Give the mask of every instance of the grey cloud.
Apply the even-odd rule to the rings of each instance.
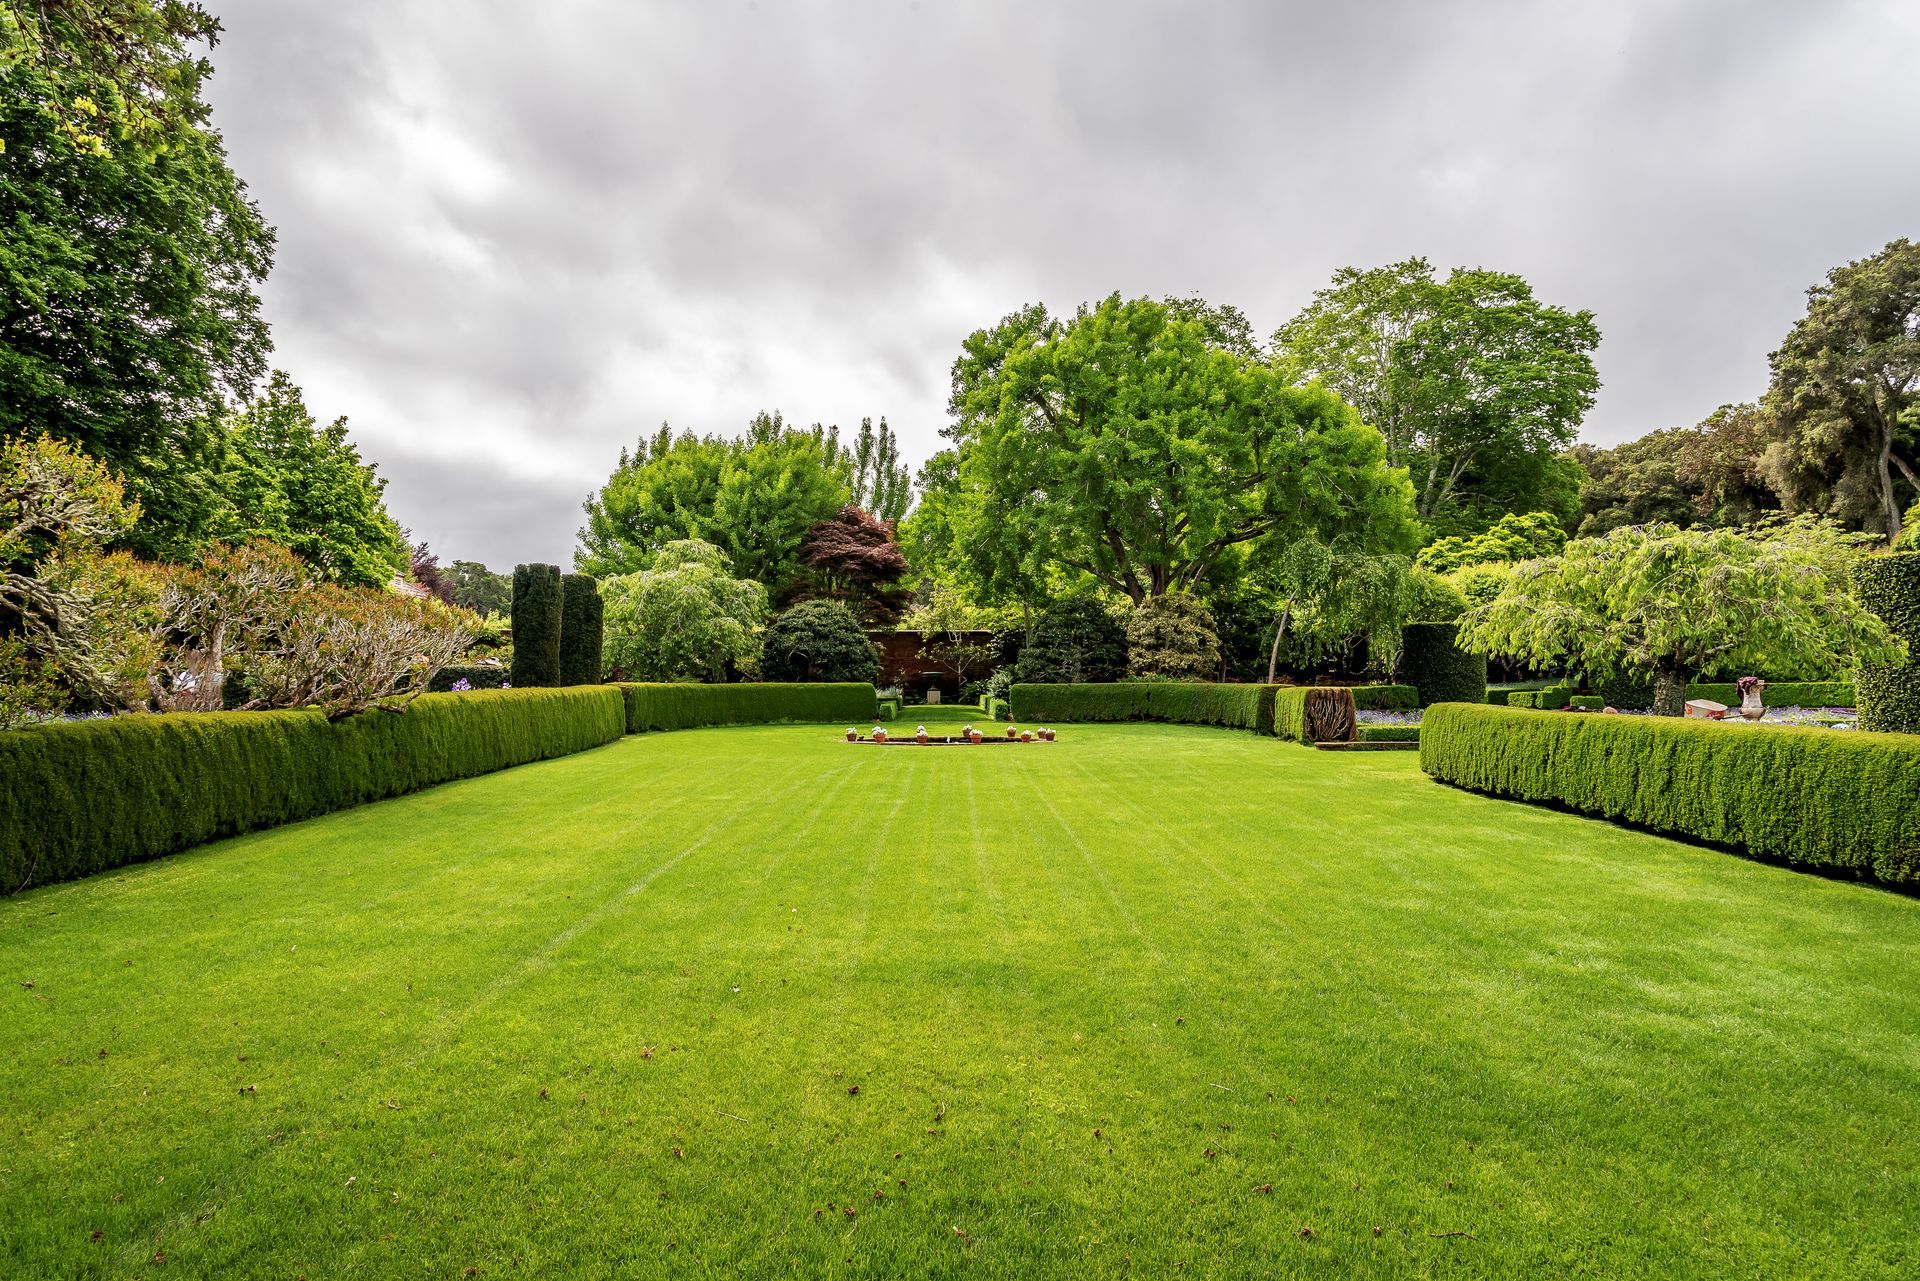
[[[281,231],[280,263],[266,297],[285,365],[323,412],[349,412],[364,450],[384,463],[394,510],[446,554],[496,563],[567,557],[581,499],[635,434],[661,422],[731,431],[759,407],[844,424],[884,412],[918,454],[938,447],[951,358],[966,332],[1034,299],[1062,309],[1107,293],[1198,293],[1243,307],[1262,333],[1286,320],[1337,267],[1407,257],[1520,271],[1549,299],[1599,315],[1604,389],[1585,434],[1604,443],[1694,418],[1763,386],[1766,357],[1823,271],[1914,231],[1920,188],[1904,89],[1920,48],[1920,19],[1903,3],[1528,4],[1016,3],[454,3],[433,0],[228,0],[213,96],[235,163]]]

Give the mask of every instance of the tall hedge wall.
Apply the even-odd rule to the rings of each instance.
[[[1857,565],[1853,574],[1856,591],[1864,604],[1887,623],[1890,629],[1908,645],[1908,660],[1903,664],[1862,664],[1856,675],[1858,713],[1862,729],[1920,734],[1920,551],[1871,558]]]
[[[604,607],[596,578],[585,574],[566,574],[561,579],[561,627],[559,639],[558,684],[566,686],[599,684],[602,678],[604,632],[603,621]]]
[[[514,647],[511,669],[512,684],[519,689],[558,685],[560,678],[559,670],[562,617],[561,575],[557,566],[545,564],[524,564],[517,566],[513,574],[511,628]]]
[[[1026,723],[1149,721],[1244,728],[1259,733],[1272,733],[1274,686],[1262,685],[1160,681],[1132,681],[1108,683],[1046,683],[1016,684],[1011,687],[1012,712],[1017,719]]]
[[[1403,631],[1403,651],[1399,666],[1400,680],[1417,688],[1421,707],[1444,702],[1464,702],[1485,703],[1488,665],[1484,656],[1468,653],[1456,644],[1458,624],[1449,621],[1407,624]]]
[[[1351,687],[1356,709],[1379,711],[1409,711],[1418,709],[1422,705],[1416,687],[1404,683]]]
[[[1897,735],[1606,715],[1546,716],[1516,709],[1448,705],[1430,710],[1422,720],[1421,765],[1435,779],[1494,795],[1549,804],[1786,861],[1869,874],[1891,883],[1920,879],[1920,739]]]
[[[215,838],[294,821],[452,780],[596,747],[620,737],[625,724],[619,692],[610,689],[503,690],[424,695],[401,714],[372,711],[331,723],[318,711],[133,715],[0,732],[0,893],[65,880],[180,851]]]
[[[713,726],[788,722],[854,724],[873,721],[877,710],[875,687],[864,683],[766,683],[711,685],[684,683],[623,683],[617,686],[625,701],[627,733],[637,733]]]

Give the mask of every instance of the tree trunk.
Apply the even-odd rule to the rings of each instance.
[[[1902,529],[1902,512],[1897,501],[1891,467],[1895,429],[1898,421],[1892,410],[1882,412],[1882,437],[1877,464],[1877,476],[1887,538],[1890,542],[1899,537]]]
[[[1656,667],[1654,671],[1653,692],[1653,713],[1658,716],[1684,716],[1688,682],[1688,672],[1670,667]]]
[[[1277,682],[1277,659],[1286,630],[1289,624],[1292,601],[1290,597],[1282,612],[1270,653],[1270,660],[1266,683],[1272,684]]]

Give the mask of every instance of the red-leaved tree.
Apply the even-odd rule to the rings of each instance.
[[[881,520],[850,503],[831,518],[814,523],[800,548],[804,568],[787,595],[792,599],[832,599],[844,602],[867,626],[889,626],[896,622],[910,599],[910,592],[899,584],[909,569],[891,522]]]

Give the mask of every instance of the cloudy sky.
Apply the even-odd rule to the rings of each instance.
[[[389,507],[447,559],[567,561],[584,499],[635,435],[660,424],[733,432],[761,407],[805,423],[887,416],[916,462],[939,445],[949,367],[965,334],[1034,299],[1064,310],[1104,294],[1198,294],[1241,307],[1264,334],[1290,317],[1337,268],[1411,257],[1522,273],[1548,301],[1597,313],[1604,389],[1583,436],[1610,444],[1761,391],[1766,357],[1827,268],[1920,232],[1920,132],[1911,85],[1920,59],[1920,5],[1908,0],[1365,2],[791,2],[771,0],[207,0],[227,25],[211,95],[235,165],[280,233],[278,264],[265,292],[279,356],[320,416],[349,415],[355,438],[389,478]]]

